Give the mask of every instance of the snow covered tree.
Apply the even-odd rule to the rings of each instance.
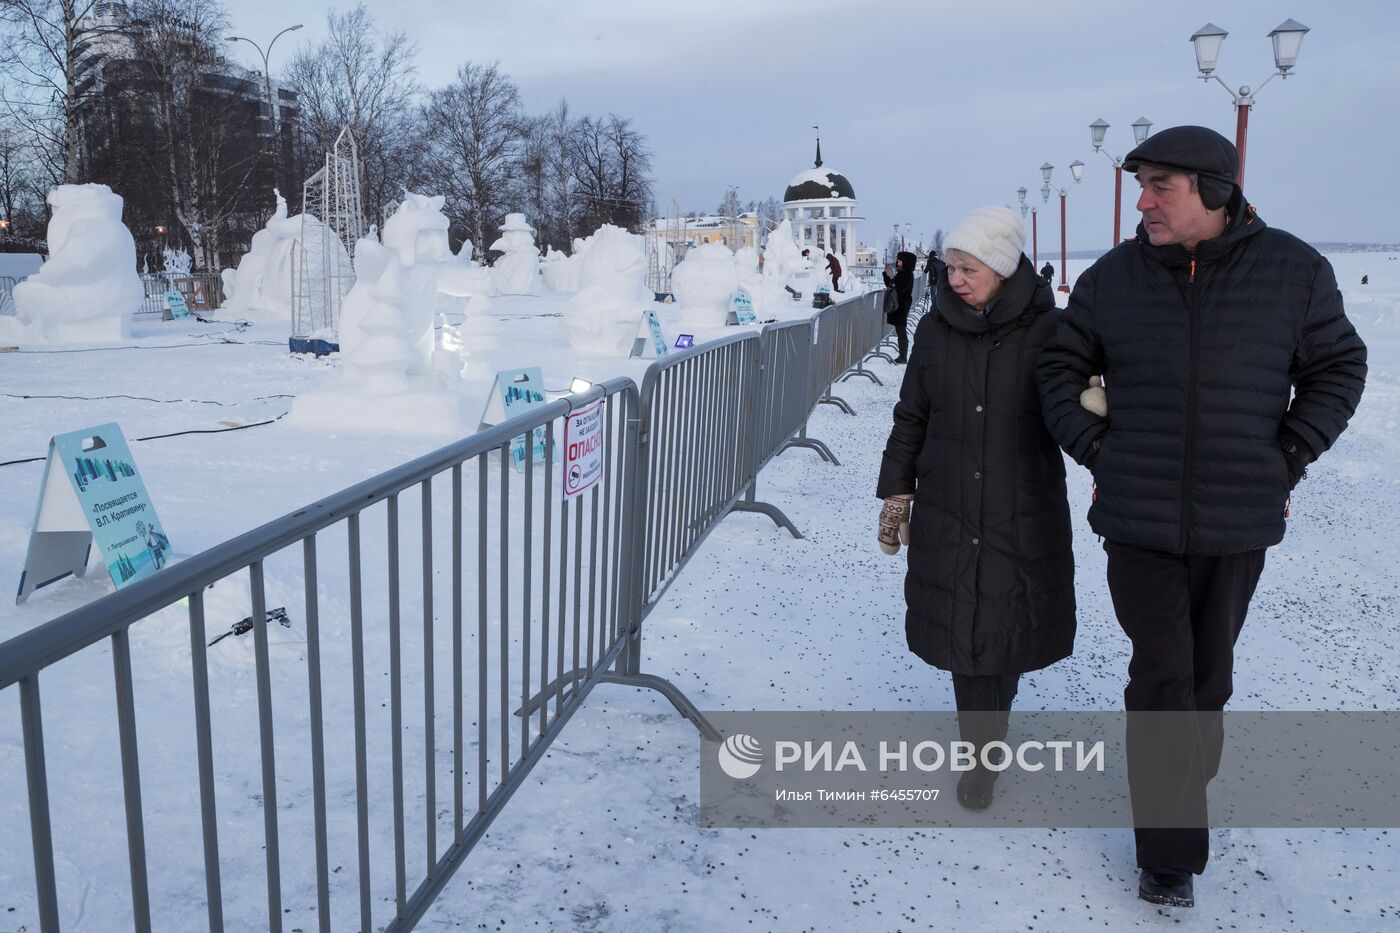
[[[493,241],[501,220],[523,194],[517,184],[520,158],[527,129],[517,87],[495,64],[485,65],[467,62],[459,67],[454,82],[430,93],[421,113],[426,149],[422,173],[429,189],[447,196],[447,215],[478,247]]]
[[[421,89],[416,79],[416,47],[403,32],[377,32],[374,19],[363,2],[347,12],[327,12],[327,39],[294,55],[282,80],[299,94],[300,110],[296,160],[303,180],[317,169],[343,127],[349,126],[357,145],[362,168],[362,199],[369,222],[380,222],[380,208],[398,200],[415,173],[422,140],[421,129],[416,121],[416,102]]]

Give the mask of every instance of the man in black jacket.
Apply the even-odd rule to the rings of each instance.
[[[1096,491],[1089,524],[1104,540],[1114,610],[1133,647],[1124,702],[1130,714],[1127,738],[1141,897],[1154,903],[1193,906],[1192,875],[1203,872],[1209,853],[1205,787],[1218,768],[1224,738],[1220,713],[1232,692],[1233,650],[1264,564],[1265,550],[1283,538],[1290,494],[1310,463],[1335,443],[1359,402],[1366,375],[1366,348],[1346,316],[1330,264],[1311,247],[1281,230],[1267,228],[1234,181],[1238,163],[1234,145],[1210,129],[1186,126],[1160,131],[1128,155],[1123,166],[1138,175],[1142,219],[1136,239],[1114,247],[1078,279],[1056,334],[1046,346],[1037,371],[1046,423],[1065,452],[1093,471]],[[1080,399],[1093,375],[1103,375],[1108,415],[1093,413]],[[1178,717],[1133,717],[1135,711],[1186,711]]]

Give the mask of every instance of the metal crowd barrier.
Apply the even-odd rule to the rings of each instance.
[[[185,275],[169,275],[159,272],[141,274],[144,296],[141,309],[135,313],[138,317],[155,316],[164,316],[168,310],[166,296],[172,290],[181,294],[189,311],[196,312],[216,310],[222,306],[222,279],[217,273],[192,273]]]
[[[225,929],[205,588],[246,577],[254,649],[257,739],[241,749],[220,745],[228,769],[248,753],[259,765],[266,871],[266,918],[228,917],[231,929],[284,926],[282,843],[304,851],[314,842],[316,900],[321,930],[358,924],[360,929],[411,929],[596,683],[606,680],[656,687],[655,679],[612,673],[640,619],[633,592],[636,542],[626,526],[636,482],[637,390],[630,380],[616,379],[521,419],[493,427],[260,527],[0,644],[0,689],[18,684],[40,929],[59,930],[60,914],[50,800],[71,772],[48,773],[40,685],[43,669],[81,653],[91,665],[99,641],[111,646],[134,929],[150,930],[152,921],[141,769],[143,755],[167,771],[169,734],[138,743],[129,629],[157,613],[168,624],[186,614],[191,657],[198,819],[170,798],[160,802],[162,831],[175,824],[202,841],[208,929]],[[606,397],[604,479],[577,499],[556,504],[561,472],[557,423],[572,407]],[[282,598],[300,593],[306,636],[304,717],[271,699],[294,691],[296,672],[271,663],[267,614],[269,587]],[[277,765],[309,747],[312,818],[276,802],[289,777]],[[326,630],[347,637],[352,683],[323,686],[322,652],[346,653],[345,637],[322,638]],[[355,807],[355,837],[328,839],[327,802]],[[522,472],[512,469],[511,440],[541,428],[543,473],[533,444],[525,443]],[[332,904],[331,858],[357,866],[358,891],[346,875]],[[352,728],[323,716],[328,692],[353,709]],[[173,853],[156,849],[158,874],[179,874]],[[366,581],[386,585],[387,603],[365,598]],[[403,720],[413,702],[423,711],[410,731]],[[371,774],[380,786],[371,833]],[[345,761],[328,788],[327,759]],[[438,762],[438,716],[446,735],[443,763]],[[382,812],[383,791],[392,788],[392,818]],[[63,862],[92,840],[70,840]],[[436,681],[442,668],[450,669],[451,692]],[[384,522],[384,538],[367,532],[370,523]],[[423,800],[419,814],[405,812],[413,799]],[[383,847],[392,832],[392,868]],[[392,917],[379,909],[392,893]],[[358,913],[344,909],[357,893]]]
[[[21,280],[11,276],[0,276],[0,315],[12,315],[16,313],[13,297],[14,286]]]
[[[409,929],[417,922],[596,684],[606,682],[657,689],[709,738],[718,735],[679,690],[662,678],[641,672],[641,624],[717,524],[732,511],[759,512],[800,538],[783,512],[755,497],[758,472],[787,446],[813,446],[835,463],[825,445],[805,438],[806,421],[835,378],[871,346],[879,294],[844,301],[804,320],[775,324],[672,354],[650,366],[639,391],[628,379],[615,379],[469,437],[293,512],[0,644],[0,690],[17,684],[40,930],[61,927],[51,801],[75,771],[61,767],[50,782],[40,677],[51,664],[78,665],[91,682],[102,641],[110,647],[133,928],[151,930],[151,884],[140,767],[190,771],[198,803],[161,800],[159,832],[202,841],[203,913],[212,932],[225,929],[215,765],[214,712],[248,713],[245,742],[218,745],[225,771],[255,758],[261,795],[255,807],[224,789],[225,820],[262,813],[267,929],[282,930],[284,875],[308,874],[313,859],[318,928]],[[148,617],[189,630],[193,762],[179,760],[175,736],[139,743],[130,629]],[[605,475],[593,490],[561,502],[560,421],[575,407],[601,399],[605,410]],[[230,598],[249,612],[255,684],[227,699],[212,691],[207,600],[225,616]],[[268,591],[300,609],[305,629],[305,659],[273,664]],[[277,806],[291,758],[310,776],[311,807]],[[156,847],[156,878],[198,870],[175,847]],[[355,809],[354,835],[328,826],[328,800]],[[351,671],[350,685],[322,681],[325,654]],[[332,855],[351,851],[355,869],[332,887]],[[353,710],[348,722],[324,715],[328,699]],[[438,810],[439,787],[451,783],[451,816]],[[227,921],[234,928],[261,927],[264,920],[239,915]],[[95,860],[94,839],[64,845],[64,865],[74,844]],[[272,701],[298,693],[304,715]],[[179,884],[161,903],[191,904]],[[282,865],[283,843],[309,857]],[[85,779],[103,764],[88,756],[80,769]],[[439,765],[438,715],[447,734]],[[392,810],[370,786],[391,790]],[[437,672],[448,667],[452,684],[440,686]],[[382,521],[383,537],[364,530]],[[393,915],[382,914],[391,889]]]

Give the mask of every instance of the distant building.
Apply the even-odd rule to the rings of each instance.
[[[758,247],[761,237],[758,216],[755,212],[743,212],[732,218],[723,216],[709,216],[653,219],[649,232],[676,247],[690,248],[711,243],[722,243],[733,250],[745,247]]]
[[[107,184],[126,201],[124,219],[136,238],[139,254],[159,255],[161,245],[182,245],[180,221],[175,208],[168,163],[152,154],[163,150],[156,130],[161,89],[139,59],[143,40],[150,36],[151,26],[135,17],[125,2],[98,3],[80,22],[82,52],[76,62],[76,96],[79,103],[79,141],[84,180]],[[195,258],[214,268],[230,264],[247,249],[251,237],[268,215],[280,167],[288,163],[293,129],[300,115],[296,92],[273,85],[278,107],[279,139],[273,140],[274,125],[264,75],[241,67],[215,51],[212,64],[200,73],[196,99],[188,104],[203,118],[194,122],[201,137],[187,140],[189,157],[202,166],[215,166],[205,184],[218,199],[218,229],[204,231],[207,256]],[[291,178],[283,186],[300,182]]]
[[[818,138],[814,167],[803,171],[793,178],[784,195],[784,217],[790,222],[799,246],[817,251],[836,253],[844,267],[855,267],[857,255],[856,224],[865,219],[857,216],[857,203],[852,185],[843,174],[823,167]]]

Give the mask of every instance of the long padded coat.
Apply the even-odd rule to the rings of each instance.
[[[884,455],[876,495],[914,494],[906,582],[906,636],[910,649],[930,665],[963,674],[1011,674],[1042,668],[1071,654],[1075,629],[1074,569],[1063,459],[1042,418],[1034,372],[1036,360],[1059,319],[1050,290],[1025,258],[981,314],[966,305],[947,285],[946,272],[939,281],[934,311],[920,320]]]
[[[1231,220],[1222,236],[1200,242],[1192,254],[1180,245],[1152,247],[1141,225],[1136,240],[1115,247],[1079,277],[1059,329],[1042,354],[1038,377],[1049,427],[1066,452],[1093,470],[1097,494],[1088,519],[1094,532],[1116,542],[1175,553],[1231,554],[1269,547],[1283,538],[1291,476],[1281,441],[1292,441],[1304,466],[1334,444],[1360,400],[1366,374],[1366,349],[1346,315],[1330,264],[1316,250],[1284,231],[1267,228],[1237,190],[1228,210]],[[1090,374],[1104,374],[1110,414],[1106,420],[1081,408],[1078,397]]]

